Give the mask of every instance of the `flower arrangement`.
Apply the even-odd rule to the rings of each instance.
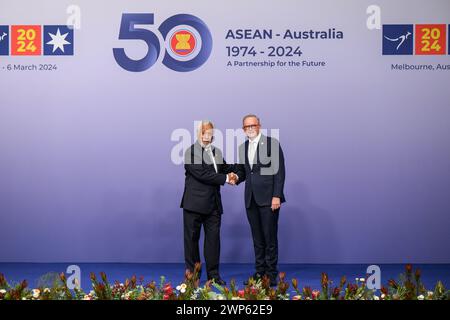
[[[241,289],[237,287],[235,281],[231,280],[230,286],[221,286],[209,280],[203,287],[200,286],[199,273],[202,265],[197,264],[192,272],[186,270],[183,283],[174,287],[162,276],[158,284],[154,281],[145,284],[143,278],[137,279],[135,275],[121,283],[117,281],[112,284],[108,281],[107,275],[102,271],[99,278],[93,273],[89,274],[93,289],[87,293],[80,289],[70,290],[67,285],[67,280],[63,272],[51,287],[38,286],[38,288],[30,289],[26,280],[14,285],[9,284],[4,275],[0,273],[0,300],[450,300],[450,291],[446,290],[443,283],[439,280],[432,291],[427,290],[421,280],[421,273],[419,269],[414,271],[410,264],[406,265],[404,274],[401,274],[397,281],[393,279],[389,280],[387,286],[383,286],[379,291],[368,289],[365,278],[356,278],[354,283],[349,283],[344,275],[335,287],[325,272],[321,274],[321,288],[313,289],[308,286],[300,288],[295,278],[288,282],[285,273],[281,272],[278,278],[278,285],[270,288],[270,281],[267,277],[257,280],[251,279],[245,287]]]

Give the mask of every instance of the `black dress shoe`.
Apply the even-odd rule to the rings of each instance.
[[[252,278],[256,281],[262,279],[263,275],[257,272],[253,274],[251,278]],[[249,279],[248,279],[244,281],[244,285],[247,286],[249,283]]]
[[[212,278],[208,280],[213,281],[215,281],[213,282],[221,286],[225,286],[226,284],[226,283],[223,279],[219,277],[220,278]]]

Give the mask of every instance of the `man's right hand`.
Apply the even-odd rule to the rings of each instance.
[[[236,185],[237,182],[239,178],[238,177],[234,172],[230,172],[232,173],[228,173],[228,183],[231,185]]]

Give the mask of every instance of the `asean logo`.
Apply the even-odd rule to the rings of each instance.
[[[170,69],[179,72],[187,72],[195,70],[204,64],[208,59],[212,50],[212,36],[207,26],[202,20],[195,16],[187,14],[180,14],[172,16],[163,21],[157,30],[161,35],[164,43],[163,49],[159,39],[154,32],[147,29],[136,27],[138,24],[154,25],[154,15],[151,13],[123,13],[119,36],[119,40],[132,39],[144,41],[148,47],[146,55],[139,60],[131,59],[125,52],[125,48],[113,48],[113,54],[116,61],[123,69],[133,72],[141,72],[147,70],[157,62],[162,48],[165,52],[161,63]]]
[[[198,53],[198,49],[201,44],[201,38],[197,35],[196,35],[194,30],[188,30],[188,28],[179,29],[177,28],[169,37],[170,46],[167,46],[171,49],[172,57],[180,59],[181,58],[188,57],[190,58],[194,56]]]

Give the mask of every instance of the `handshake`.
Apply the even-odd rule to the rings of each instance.
[[[228,184],[232,185],[236,185],[236,184],[239,179],[238,175],[236,173],[232,172],[227,174],[228,180]]]

